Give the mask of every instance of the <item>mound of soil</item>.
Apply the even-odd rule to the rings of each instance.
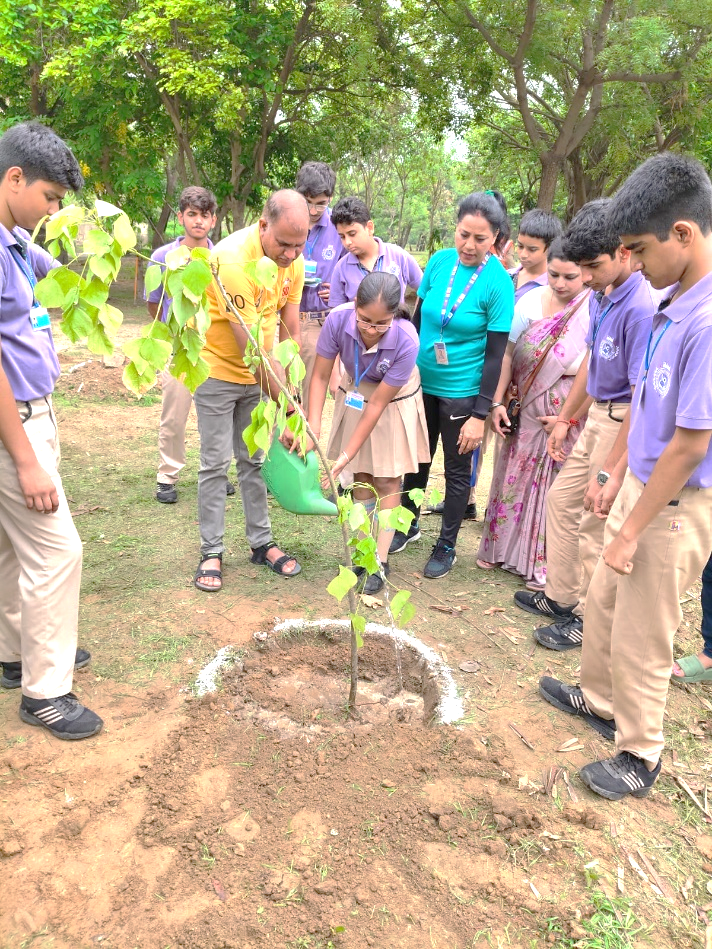
[[[85,360],[79,360],[74,356],[66,356],[60,352],[59,357],[61,373],[54,390],[66,396],[76,396],[81,399],[96,400],[120,400],[133,403],[137,402],[137,397],[127,389],[122,380],[123,367],[104,366],[100,356]],[[160,394],[160,386],[156,386],[152,393]]]

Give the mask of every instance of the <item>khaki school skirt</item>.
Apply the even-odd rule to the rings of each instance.
[[[367,473],[377,477],[392,478],[417,471],[420,463],[430,462],[428,434],[423,404],[419,370],[415,367],[408,381],[385,409],[368,439],[349,463],[351,471]],[[336,395],[332,426],[327,449],[327,458],[335,461],[349,441],[362,416],[362,412],[345,405],[346,392],[353,390],[353,378],[346,372],[342,377]],[[357,391],[363,395],[366,404],[379,385],[362,379]]]

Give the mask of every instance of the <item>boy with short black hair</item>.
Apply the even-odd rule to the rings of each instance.
[[[630,404],[653,317],[661,298],[639,272],[631,273],[630,255],[607,219],[610,198],[588,202],[574,218],[563,239],[567,255],[580,266],[585,284],[597,293],[590,309],[591,321],[586,340],[590,356],[583,361],[548,441],[549,455],[564,466],[546,496],[547,575],[545,591],[515,593],[515,602],[522,609],[546,618],[551,624],[534,630],[535,639],[546,648],[562,651],[580,647],[583,636],[583,617],[588,587],[603,546],[604,522],[589,510],[584,510],[587,491],[597,493],[625,448],[625,434],[619,438]],[[572,418],[580,418],[587,409],[589,418],[568,459],[561,450]]]
[[[304,412],[308,413],[309,388],[316,357],[316,346],[324,321],[330,312],[329,297],[332,275],[338,261],[346,252],[342,246],[338,233],[332,221],[329,207],[336,185],[336,174],[330,166],[322,162],[311,161],[303,164],[297,175],[295,190],[304,196],[309,210],[309,232],[304,249],[305,279],[299,314],[301,338],[300,355],[305,365],[306,372],[302,385],[302,401]]]
[[[563,228],[560,221],[554,214],[537,208],[525,213],[520,222],[516,247],[520,263],[517,267],[508,271],[512,277],[515,289],[515,305],[524,294],[535,287],[547,285],[547,255],[549,247],[555,238],[561,236]]]
[[[682,618],[679,599],[699,575],[712,549],[712,373],[712,183],[700,162],[674,153],[662,153],[648,160],[631,175],[611,202],[608,220],[630,254],[632,269],[641,270],[655,289],[672,288],[654,317],[632,403],[628,450],[610,476],[596,505],[607,518],[603,553],[593,574],[586,610],[579,689],[547,676],[540,679],[540,693],[556,708],[581,717],[604,736],[616,740],[617,756],[583,766],[580,777],[595,793],[615,801],[629,794],[645,797],[660,773],[663,746],[663,721],[670,676],[674,635]]]
[[[156,500],[162,503],[175,503],[178,498],[176,486],[179,475],[186,462],[185,438],[187,421],[192,401],[192,394],[182,381],[177,380],[167,368],[161,373],[162,407],[158,443],[160,458],[157,479]],[[180,246],[214,248],[208,235],[216,222],[217,201],[213,193],[206,188],[195,186],[184,188],[180,196],[177,219],[185,233],[176,239],[156,249],[151,256],[151,262],[164,266],[167,254]],[[155,320],[161,306],[160,320],[167,321],[171,300],[162,284],[147,295],[148,312]],[[227,494],[234,494],[234,486],[228,481]]]
[[[403,301],[407,285],[417,291],[422,279],[422,271],[414,258],[398,245],[384,242],[374,235],[374,225],[368,208],[362,200],[354,196],[349,196],[338,201],[332,212],[332,222],[336,227],[347,254],[339,262],[333,272],[329,300],[329,304],[332,308],[343,303],[354,301],[359,284],[367,272],[382,271],[390,273],[397,277],[401,284]]]
[[[66,145],[50,129],[36,123],[20,123],[0,137],[0,577],[0,658],[3,687],[21,687],[20,718],[28,724],[44,727],[59,739],[75,740],[93,736],[102,729],[102,719],[80,703],[71,691],[73,669],[89,662],[89,653],[76,649],[82,557],[82,546],[68,506],[58,471],[59,443],[51,396],[60,373],[48,312],[35,300],[34,287],[56,264],[49,254],[31,242],[29,234],[43,218],[58,211],[66,190],[80,191],[84,181],[76,159]]]

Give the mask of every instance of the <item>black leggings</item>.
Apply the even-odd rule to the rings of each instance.
[[[424,393],[423,399],[427,423],[431,458],[435,455],[438,439],[442,438],[446,487],[440,539],[454,548],[469,499],[471,471],[472,451],[459,455],[457,442],[462,425],[469,419],[477,401],[477,396],[462,398],[444,398]],[[408,496],[408,491],[418,488],[425,490],[428,481],[431,463],[419,464],[418,473],[405,474],[401,503],[418,518],[420,510]]]

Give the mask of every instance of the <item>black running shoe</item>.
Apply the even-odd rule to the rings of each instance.
[[[74,694],[70,692],[63,696],[46,699],[34,699],[23,695],[19,710],[21,720],[31,725],[44,727],[56,737],[63,740],[77,740],[87,738],[97,734],[103,726],[102,719],[79,702]]]
[[[236,492],[235,486],[232,482],[228,481],[226,483],[226,496],[230,497],[235,495],[235,490]]]
[[[440,538],[433,547],[430,558],[426,564],[423,573],[426,578],[434,579],[438,579],[449,573],[457,559],[455,548],[443,542]]]
[[[20,688],[22,676],[22,666],[21,662],[13,662],[9,663],[1,663],[2,671],[2,675],[0,678],[0,685],[7,689],[11,689]],[[81,649],[76,650],[74,667],[75,671],[85,667],[91,660],[91,655],[88,651]]]
[[[534,632],[534,638],[538,643],[546,648],[558,651],[565,651],[581,647],[583,635],[583,620],[574,614],[570,619],[544,627],[537,628]]]
[[[161,503],[168,504],[176,503],[178,499],[177,490],[173,484],[166,484],[158,482],[155,498]]]
[[[547,597],[543,591],[530,592],[524,591],[519,591],[514,594],[514,602],[520,608],[528,612],[548,618],[555,618],[561,620],[569,620],[573,615],[572,608],[566,607],[561,607],[554,601]]]
[[[362,590],[363,593],[370,595],[376,594],[382,590],[385,584],[383,577],[380,572],[368,576]],[[390,570],[388,562],[386,562],[382,567],[383,574],[388,577]]]
[[[401,552],[409,544],[422,538],[418,520],[414,520],[411,525],[407,533],[396,530],[393,539],[389,548],[389,554]]]
[[[463,520],[477,520],[477,508],[475,503],[469,503],[466,508],[463,518]]]
[[[543,676],[539,682],[539,691],[543,698],[555,707],[564,712],[583,718],[591,727],[608,740],[614,740],[616,732],[615,721],[603,719],[589,710],[582,692],[580,688],[567,685],[558,680],[548,676]]]
[[[629,752],[622,752],[614,757],[589,764],[583,767],[579,773],[581,779],[592,791],[609,800],[617,801],[629,794],[635,797],[643,797],[647,796],[662,770],[660,760],[653,771],[649,771],[644,761]]]

